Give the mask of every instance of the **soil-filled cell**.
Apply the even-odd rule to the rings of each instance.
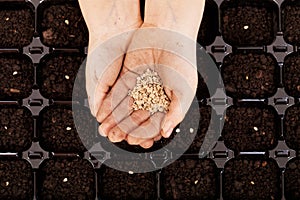
[[[225,165],[223,176],[223,196],[224,200],[254,200],[252,199],[261,200],[277,200],[281,199],[281,188],[280,171],[275,161],[270,159],[258,158],[236,158],[238,159],[233,159],[227,162]]]
[[[293,106],[288,108],[286,111],[284,118],[284,137],[286,142],[289,147],[298,150],[300,150],[300,104],[297,104]]]
[[[300,11],[300,6],[299,1],[291,0],[285,0],[283,4],[281,9],[282,21],[283,36],[286,42],[293,45],[300,45],[300,25],[298,19],[299,19]]]
[[[204,159],[205,160],[180,159],[171,164],[163,169],[161,175],[161,195],[164,200],[202,199],[212,200],[219,198],[218,192],[219,188],[218,183],[217,172],[217,168],[212,160]]]
[[[284,175],[285,194],[285,198],[288,200],[296,200],[300,199],[300,190],[299,192],[300,184],[300,160],[299,158],[291,160],[287,165],[286,168]]]
[[[267,0],[250,0],[242,1],[230,0],[228,1],[224,1],[221,6],[221,29],[224,40],[229,44],[235,46],[257,46],[268,45],[272,43],[275,38],[276,34],[277,25],[276,20],[276,5],[274,2]]]
[[[92,146],[94,142],[95,130],[95,121],[91,114],[89,110],[78,106],[78,109],[73,109],[69,106],[54,106],[46,109],[42,112],[41,117],[41,137],[40,144],[42,148],[48,151],[57,152],[72,153],[79,152],[83,152]],[[76,123],[76,127],[75,128],[74,118]]]
[[[298,53],[292,53],[285,58],[283,69],[283,82],[285,89],[286,93],[291,96],[299,98],[300,96],[300,54]]]
[[[44,161],[40,167],[38,173],[38,199],[44,200],[59,199],[82,200],[88,200],[95,199],[95,175],[94,170],[92,164],[88,161],[83,159],[75,158],[56,158]]]
[[[0,44],[0,48],[21,48],[30,44],[32,40],[34,33],[34,17],[33,6],[31,7],[29,3],[21,2],[15,2],[9,3],[5,2],[1,2],[0,5]]]
[[[274,57],[270,54],[248,53],[240,53],[238,54],[231,54],[225,57],[222,68],[222,76],[226,92],[230,96],[234,98],[267,98],[275,94],[277,90],[277,86],[279,81],[279,68]]]
[[[39,17],[38,22],[39,22],[38,26],[42,41],[45,45],[53,47],[64,47],[75,48],[84,47],[88,45],[88,30],[81,12],[78,2],[75,1],[71,2],[62,2],[58,1],[58,3],[47,1],[39,5],[38,14]]]
[[[198,36],[197,40],[201,45],[205,46],[209,45],[213,43],[218,33],[218,8],[216,4],[213,0],[206,0],[205,5],[205,9],[203,15],[203,16],[198,34]]]
[[[33,175],[32,170],[30,165],[27,161],[23,160],[2,160],[1,158],[0,163],[0,199],[13,199],[24,200],[33,199]]]
[[[135,173],[133,168],[127,172],[118,170],[107,166],[106,165],[102,165],[100,170],[98,174],[99,195],[99,199],[108,200],[114,199],[117,200],[129,199],[132,200],[152,200],[157,198],[157,192],[156,187],[157,183],[156,178],[156,172],[139,173]],[[130,163],[126,161],[122,162],[115,162],[110,166],[118,165],[122,168],[123,165],[128,165]],[[147,167],[148,163],[146,162],[135,166],[140,168]]]
[[[5,100],[19,100],[27,97],[31,94],[34,81],[34,70],[32,62],[29,57],[21,54],[12,54],[0,54],[0,99]]]
[[[47,98],[58,100],[72,100],[73,88],[75,79],[82,64],[86,56],[80,54],[72,53],[66,54],[56,53],[54,54],[50,54],[44,58],[39,65],[38,74],[39,83],[41,88],[40,90],[42,95]],[[76,87],[77,88],[74,92],[74,96],[80,96],[80,98],[86,97],[86,91],[84,82],[81,84],[77,84]]]
[[[279,121],[278,117],[274,108],[260,104],[256,105],[252,105],[232,106],[227,109],[225,117],[224,125],[222,133],[224,140],[225,145],[229,148],[238,151],[264,151],[272,149],[276,146],[279,133],[281,127],[278,127]]]
[[[29,110],[15,106],[7,106],[1,105],[0,108],[0,152],[20,152],[28,149],[31,145],[33,133],[33,125],[34,127],[32,116]]]

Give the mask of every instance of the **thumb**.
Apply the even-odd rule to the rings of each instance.
[[[161,135],[165,138],[169,138],[173,130],[183,119],[185,114],[182,108],[181,102],[177,96],[173,94],[172,97],[169,107],[169,111],[166,114],[164,119],[162,123],[162,128]]]

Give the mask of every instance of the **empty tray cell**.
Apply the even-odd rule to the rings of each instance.
[[[38,10],[38,29],[43,43],[48,46],[55,47],[64,47],[75,48],[84,47],[88,45],[88,30],[81,12],[78,2],[74,1],[67,1],[69,2],[61,1],[45,1],[39,5]]]
[[[300,199],[300,190],[299,192],[300,184],[300,160],[299,158],[291,160],[288,164],[287,164],[284,175],[285,197],[288,200],[296,200]]]
[[[209,45],[213,43],[218,33],[218,23],[219,25],[218,18],[218,7],[216,3],[212,0],[206,0],[205,5],[205,9],[203,15],[203,17],[199,31],[197,40],[201,45],[205,46]]]
[[[293,53],[285,57],[283,70],[283,74],[284,78],[283,82],[285,89],[285,90],[288,95],[300,98],[300,54],[298,53]]]
[[[167,139],[162,137],[159,141],[154,142],[154,144],[151,148],[147,149],[143,149],[142,147],[135,145],[130,145],[125,141],[117,143],[112,143],[106,138],[101,138],[102,146],[108,151],[112,151],[117,149],[115,147],[113,150],[114,145],[124,150],[137,153],[148,152],[155,151],[164,147],[175,153],[184,152],[197,154],[202,146],[205,136],[207,140],[205,144],[205,149],[209,148],[208,146],[212,145],[216,141],[213,141],[217,132],[214,128],[208,131],[208,129],[210,122],[214,123],[215,121],[216,115],[210,106],[204,106],[198,107],[195,102],[187,114],[184,120],[181,124],[174,129],[172,135]],[[211,127],[217,126],[217,124],[212,124]],[[210,117],[214,117],[212,121]],[[173,138],[176,136],[176,139]]]
[[[31,166],[27,161],[23,160],[15,160],[1,159],[0,162],[0,199],[13,199],[24,200],[33,199],[33,174],[31,168]]]
[[[218,172],[216,167],[213,161],[208,159],[200,160],[185,159],[177,160],[168,166],[163,169],[161,175],[161,196],[164,200],[199,199],[211,200],[219,198],[219,192],[218,175],[217,177]]]
[[[135,173],[134,170],[129,170],[128,172],[122,171],[116,170],[118,169],[111,168],[105,165],[102,165],[98,174],[99,199],[104,200],[112,200],[110,199],[121,200],[127,199],[134,200],[150,200],[157,199],[157,191],[156,189],[157,185],[156,176],[156,172],[139,173]],[[140,163],[139,168],[147,167],[148,162]],[[116,162],[121,166],[129,163],[123,162]]]
[[[225,117],[224,125],[222,133],[224,140],[225,145],[229,148],[238,151],[266,151],[272,149],[277,145],[277,141],[279,134],[280,129],[279,124],[279,119],[275,109],[270,106],[265,106],[262,104],[247,104],[249,105],[232,106],[227,109]]]
[[[32,116],[30,111],[25,108],[17,107],[19,106],[7,106],[1,105],[0,108],[0,152],[20,152],[28,149],[31,145],[33,133],[33,121]]]
[[[225,165],[223,176],[223,196],[224,200],[254,200],[252,199],[261,200],[281,200],[281,188],[280,170],[274,160],[261,158],[245,158],[238,158],[228,161]]]
[[[48,160],[44,161],[40,167],[38,173],[38,199],[44,200],[57,199],[84,200],[91,199],[95,199],[95,175],[92,164],[88,161],[84,159],[74,158],[55,158]]]
[[[223,59],[223,64],[221,72],[226,92],[228,95],[234,98],[267,98],[272,96],[276,93],[279,82],[279,68],[275,59],[271,54],[259,53],[239,53],[235,54],[230,54]]]
[[[20,54],[4,54],[0,54],[0,100],[19,100],[27,97],[31,94],[34,81],[34,68],[32,62],[30,58],[24,55]]]
[[[33,6],[30,6],[31,4],[23,2],[11,2],[9,3],[5,2],[1,2],[0,5],[0,39],[1,37],[0,44],[0,48],[20,48],[28,45],[31,43],[34,33],[34,17]]]
[[[81,54],[72,53],[53,53],[55,54],[50,54],[43,58],[39,65],[38,74],[38,80],[41,88],[40,91],[43,96],[47,98],[58,100],[72,100],[73,87],[78,71],[84,60],[85,56]],[[85,90],[85,85],[84,83],[79,86],[77,85],[80,90],[86,96]],[[75,92],[80,92],[76,90]]]
[[[250,0],[242,1],[230,0],[228,1],[224,1],[221,5],[221,29],[224,41],[231,45],[236,46],[258,46],[267,45],[271,44],[274,40],[276,36],[277,28],[277,18],[278,8],[274,1],[268,0]]]
[[[284,134],[285,140],[288,146],[291,148],[298,150],[300,150],[300,104],[296,104],[296,105],[289,107],[286,111],[284,119]]]
[[[291,0],[285,0],[281,8],[282,19],[282,23],[283,35],[286,42],[293,45],[300,45],[300,25],[298,21],[300,13],[300,5],[299,1]]]
[[[58,105],[49,107],[42,111],[41,118],[41,130],[40,143],[41,147],[47,151],[69,153],[79,152],[83,152],[92,146],[94,142],[95,130],[95,123],[94,119],[87,108],[78,107],[74,107],[73,112],[71,106],[62,106]],[[76,123],[77,127],[75,127],[74,118]]]

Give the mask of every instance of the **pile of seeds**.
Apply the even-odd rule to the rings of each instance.
[[[145,110],[149,111],[151,115],[159,111],[160,112],[167,112],[170,101],[166,94],[165,93],[162,84],[162,82],[158,74],[158,73],[153,70],[149,69],[147,69],[143,74],[137,77],[135,87],[131,90],[129,90],[128,95],[132,97],[134,101],[132,107],[133,110]]]

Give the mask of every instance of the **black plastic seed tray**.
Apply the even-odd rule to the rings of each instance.
[[[298,52],[300,37],[300,25],[296,22],[300,12],[300,1],[288,0],[207,0],[203,20],[199,33],[198,40],[216,63],[220,71],[220,77],[213,77],[216,87],[210,95],[204,81],[211,81],[211,77],[199,77],[199,84],[197,93],[199,108],[192,107],[185,119],[187,125],[177,127],[170,139],[163,139],[155,143],[148,151],[136,146],[131,146],[124,142],[113,144],[97,134],[97,123],[88,112],[86,94],[81,99],[79,94],[85,88],[74,88],[75,99],[72,100],[73,85],[79,68],[85,58],[88,41],[88,32],[79,8],[77,1],[41,0],[6,0],[0,2],[0,175],[0,199],[171,199],[218,199],[222,200],[249,199],[293,200],[300,199],[300,164],[299,160],[300,130],[299,106],[300,88],[300,56]],[[137,154],[128,158],[122,151],[110,151],[114,146]],[[182,156],[176,155],[172,151],[183,149],[190,141],[191,145]],[[155,172],[135,173],[142,164],[142,168],[156,168]],[[128,172],[119,171],[102,164],[108,163],[125,168]],[[76,121],[83,122],[78,135],[73,119],[79,116]],[[223,78],[224,88],[217,88]],[[79,80],[84,82],[84,75],[80,74]],[[72,104],[76,109],[77,114],[73,115]],[[210,129],[209,123],[218,128]],[[201,118],[197,121],[199,113]]]

